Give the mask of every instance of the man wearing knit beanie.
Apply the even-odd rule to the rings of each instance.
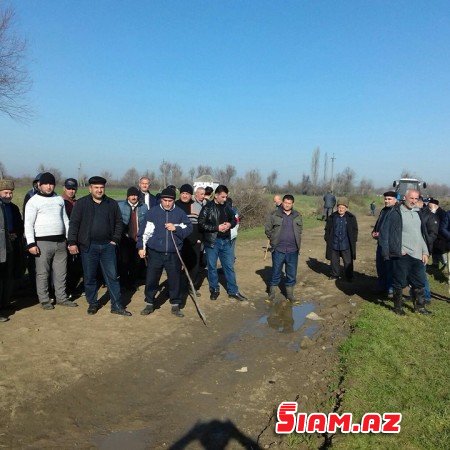
[[[39,300],[43,309],[51,311],[54,307],[49,296],[49,277],[53,273],[56,303],[63,306],[75,307],[79,305],[67,299],[66,288],[67,259],[66,240],[69,224],[69,220],[65,210],[65,206],[63,198],[54,192],[56,180],[53,174],[46,172],[41,175],[39,183],[39,192],[31,198],[26,205],[25,212],[25,233],[28,252],[35,257],[36,265],[36,287]]]

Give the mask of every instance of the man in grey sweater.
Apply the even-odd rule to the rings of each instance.
[[[429,256],[429,250],[427,246],[427,234],[426,227],[416,205],[419,200],[419,194],[417,190],[410,189],[406,191],[402,204],[394,206],[387,215],[380,229],[379,240],[383,258],[392,260],[392,279],[394,303],[394,312],[399,315],[404,315],[402,290],[409,284],[415,291],[416,295],[415,311],[421,314],[432,314],[425,307],[424,289],[425,283],[422,266],[427,263]]]
[[[48,310],[54,309],[49,296],[49,277],[52,276],[56,299],[56,304],[73,307],[79,305],[67,299],[66,288],[66,275],[67,261],[66,238],[68,230],[69,220],[65,210],[64,200],[54,192],[55,186],[55,178],[50,172],[42,173],[39,183],[39,192],[28,200],[25,209],[25,233],[28,252],[36,258],[36,287],[39,300],[43,309]]]

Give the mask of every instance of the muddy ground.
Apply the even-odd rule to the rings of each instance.
[[[238,243],[236,268],[239,287],[251,300],[242,303],[229,299],[223,287],[218,301],[210,301],[206,279],[201,289],[200,305],[207,318],[208,327],[203,326],[189,298],[183,319],[171,315],[168,301],[148,318],[138,314],[143,307],[143,288],[134,293],[128,306],[134,317],[128,318],[110,314],[108,304],[94,316],[86,315],[86,299],[78,298],[79,308],[57,307],[51,311],[43,311],[37,304],[29,305],[24,298],[16,298],[17,309],[9,322],[0,324],[0,446],[8,448],[72,448],[129,449],[189,448],[257,448],[282,447],[286,445],[274,432],[274,411],[281,401],[298,399],[301,411],[312,411],[329,400],[329,383],[337,380],[338,346],[350,331],[350,324],[361,302],[370,298],[374,282],[374,243],[369,236],[374,219],[359,216],[360,237],[354,283],[328,281],[328,265],[324,259],[323,226],[304,232],[296,293],[302,304],[292,307],[284,302],[282,293],[277,294],[277,304],[268,304],[265,281],[270,272],[270,258],[263,260],[264,238]],[[315,312],[322,320],[305,319],[309,312]],[[316,437],[318,447],[323,441],[321,437]],[[167,294],[163,288],[161,300]]]

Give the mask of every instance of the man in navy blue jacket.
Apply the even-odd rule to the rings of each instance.
[[[186,213],[174,204],[176,194],[172,189],[166,188],[161,193],[159,205],[155,206],[148,211],[145,218],[145,225],[139,230],[137,245],[139,255],[142,259],[148,256],[145,296],[146,307],[141,311],[141,315],[150,315],[154,310],[154,301],[163,269],[166,270],[169,287],[169,295],[173,314],[179,317],[185,316],[180,310],[181,298],[180,290],[181,270],[181,264],[177,252],[181,250],[184,239],[192,233],[193,227]]]

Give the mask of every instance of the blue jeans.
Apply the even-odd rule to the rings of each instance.
[[[237,294],[239,290],[236,282],[236,278],[234,268],[234,253],[230,239],[216,239],[213,247],[205,246],[205,250],[207,262],[208,276],[208,280],[210,291],[219,291],[219,279],[217,271],[217,260],[219,259],[221,263],[227,283],[227,293],[231,295]]]
[[[271,279],[269,283],[270,286],[278,286],[281,280],[281,277],[283,265],[285,266],[286,279],[285,286],[287,287],[294,286],[296,282],[296,278],[298,262],[298,252],[285,253],[274,250],[272,253],[272,274]]]
[[[111,302],[111,309],[123,309],[120,298],[120,285],[118,280],[116,250],[116,246],[110,243],[104,244],[91,243],[90,248],[81,248],[81,255],[83,268],[85,293],[89,305],[98,306],[98,301],[97,296],[98,292],[97,281],[97,273],[99,264],[109,292]]]

